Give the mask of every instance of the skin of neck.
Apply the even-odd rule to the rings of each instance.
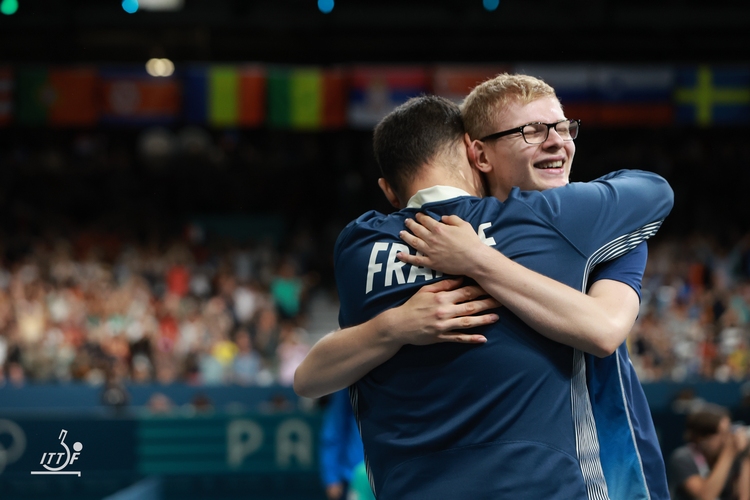
[[[507,189],[498,182],[491,176],[487,176],[486,179],[488,190],[492,195],[500,201],[505,203],[511,191]]]
[[[464,142],[466,147],[468,160],[473,169],[475,169],[481,181],[483,178],[484,184],[480,187],[480,192],[490,194],[502,202],[508,198],[510,190],[504,186],[492,175],[488,175],[489,171],[493,168],[487,157],[487,153],[483,151],[483,144],[479,141],[471,139],[467,133],[464,137]],[[482,160],[480,166],[480,159]]]
[[[422,170],[423,174],[412,182],[408,190],[407,199],[402,201],[406,204],[411,197],[415,195],[418,191],[440,185],[453,187],[461,189],[474,196],[481,196],[470,180],[461,175],[455,175],[458,173],[449,170],[445,167],[425,166]]]

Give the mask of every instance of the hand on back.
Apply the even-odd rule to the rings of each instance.
[[[402,344],[425,345],[443,342],[476,343],[486,343],[486,338],[482,335],[462,333],[468,329],[493,323],[498,319],[497,313],[475,315],[500,306],[499,302],[489,296],[478,286],[461,286],[462,279],[458,279],[448,279],[424,286],[403,305],[392,310],[394,326],[391,330]]]
[[[443,221],[439,222],[427,215],[420,213],[415,215],[416,220],[406,219],[406,226],[409,231],[401,231],[400,236],[405,242],[418,251],[422,255],[412,255],[404,253],[397,254],[399,259],[410,264],[430,268],[447,274],[458,275],[471,275],[474,265],[481,257],[481,251],[486,247],[477,234],[471,224],[454,215],[441,217]]]

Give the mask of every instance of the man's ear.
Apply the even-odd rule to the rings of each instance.
[[[463,142],[467,152],[467,156],[470,164],[474,167],[474,156],[475,156],[471,146],[472,146],[472,142],[470,138],[468,133],[465,133],[463,137]]]
[[[399,199],[395,192],[390,185],[383,177],[378,179],[378,184],[380,188],[383,192],[388,201],[397,209],[401,209],[402,207]]]
[[[485,146],[484,142],[477,140],[471,140],[467,134],[465,134],[464,139],[466,145],[468,157],[471,165],[483,173],[487,173],[491,171],[492,167],[488,160],[485,149]]]

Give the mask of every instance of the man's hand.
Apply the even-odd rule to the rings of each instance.
[[[491,298],[480,298],[487,294],[477,286],[460,287],[462,278],[443,280],[424,286],[404,304],[384,311],[367,322],[332,332],[326,335],[315,344],[295,372],[294,388],[298,395],[310,398],[316,398],[350,386],[372,370],[394,356],[405,344],[428,345],[442,342],[481,343],[486,342],[485,336],[468,334],[457,331],[493,323],[499,319],[497,314],[481,314],[489,309],[499,307],[499,302]]]
[[[482,335],[461,333],[456,331],[494,323],[498,318],[497,314],[472,315],[500,306],[499,302],[488,296],[479,286],[469,286],[459,287],[463,279],[450,279],[424,286],[403,305],[388,311],[390,324],[395,325],[390,329],[394,339],[401,344],[426,345],[443,342],[484,343],[487,339]]]
[[[334,483],[326,486],[326,495],[329,500],[342,500],[343,488],[342,483]]]
[[[732,434],[732,442],[735,454],[737,454],[746,451],[748,447],[748,438],[747,433],[744,427],[735,430]]]
[[[472,226],[457,216],[451,215],[442,217],[442,222],[436,221],[428,215],[417,213],[415,217],[416,221],[408,218],[405,222],[408,231],[401,231],[399,235],[406,243],[423,255],[412,255],[402,252],[396,254],[400,260],[409,264],[430,268],[447,274],[458,275],[471,275],[475,264],[481,257],[481,252],[488,248],[482,242]]]

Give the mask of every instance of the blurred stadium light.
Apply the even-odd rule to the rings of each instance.
[[[484,8],[488,11],[494,11],[498,8],[499,4],[499,0],[483,0],[483,4]]]
[[[12,15],[16,13],[18,9],[19,5],[18,4],[18,0],[3,0],[0,4],[0,12],[5,15]]]
[[[164,58],[153,58],[146,62],[146,70],[149,75],[156,77],[168,77],[172,75],[175,69],[174,64],[171,60]]]
[[[143,10],[150,11],[177,11],[181,10],[184,6],[184,0],[139,0],[140,6]]]
[[[139,7],[139,1],[137,0],[122,0],[122,7],[127,13],[132,14],[138,11]]]
[[[333,10],[334,6],[335,5],[334,0],[318,0],[318,7],[321,12],[326,14],[331,12]]]

